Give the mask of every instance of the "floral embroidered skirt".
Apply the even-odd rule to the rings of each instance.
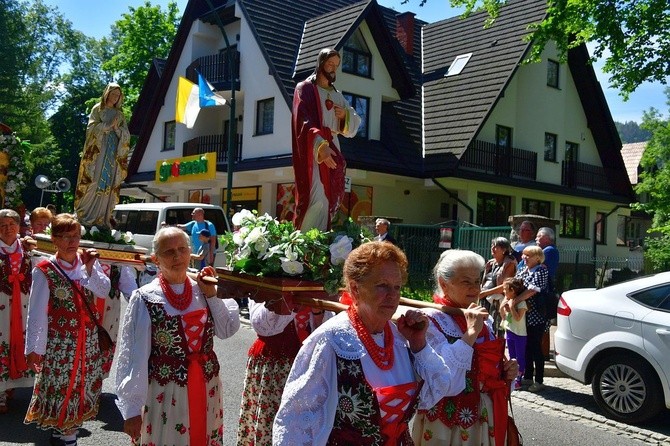
[[[417,414],[414,420],[412,431],[412,437],[416,446],[434,445],[491,446],[495,445],[493,421],[493,404],[491,399],[487,394],[481,393],[481,397],[478,416],[481,422],[476,422],[468,428],[464,428],[460,426],[447,427],[443,422],[438,419],[432,422],[427,418],[425,414]],[[464,414],[464,416],[469,416],[469,414]]]
[[[138,444],[142,446],[157,445],[186,446],[190,445],[189,424],[189,413],[188,390],[186,386],[180,386],[173,382],[163,386],[153,380],[149,385],[140,438]],[[207,409],[205,414],[197,414],[206,417],[207,446],[223,446],[223,425],[222,386],[219,376],[215,376],[204,385],[207,393]]]
[[[78,336],[71,336],[71,332],[63,334],[60,338],[48,339],[46,353],[43,357],[42,370],[36,377],[32,396],[24,422],[37,424],[42,429],[54,428],[63,433],[82,426],[83,422],[95,418],[98,412],[100,395],[102,387],[102,362],[98,342],[97,329],[86,330],[84,346],[85,364],[76,364],[75,353],[77,348]],[[71,377],[76,366],[74,380],[71,386]]]
[[[26,371],[23,376],[16,379],[10,379],[9,375],[10,359],[10,336],[11,294],[0,293],[0,392],[10,389],[22,387],[32,387],[34,380],[33,371]],[[21,324],[24,328],[24,340],[25,338],[25,329],[27,317],[28,294],[22,294],[22,319]],[[20,353],[23,354],[23,347]]]
[[[279,408],[284,387],[292,365],[292,360],[285,357],[279,358],[259,357],[248,358],[248,360],[241,404],[239,427],[237,441],[237,445],[261,446],[272,445],[272,429],[274,418]]]

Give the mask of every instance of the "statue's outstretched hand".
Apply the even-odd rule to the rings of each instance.
[[[330,147],[328,141],[323,141],[317,150],[317,161],[319,164],[323,163],[331,169],[334,169],[338,166],[333,157],[335,153]]]

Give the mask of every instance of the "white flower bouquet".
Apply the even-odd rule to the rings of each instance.
[[[132,232],[128,231],[124,233],[115,229],[111,229],[101,226],[99,229],[96,225],[89,228],[82,226],[81,229],[81,235],[83,240],[90,240],[90,241],[124,245],[135,245]]]
[[[371,234],[349,219],[345,224],[327,232],[312,229],[306,232],[296,230],[291,222],[280,222],[267,214],[260,216],[254,211],[243,210],[233,215],[232,224],[239,229],[232,233],[227,233],[219,239],[227,254],[227,268],[233,271],[261,277],[291,277],[322,283],[325,291],[332,295],[342,286],[342,269],[344,261],[351,250],[365,242],[370,241]]]

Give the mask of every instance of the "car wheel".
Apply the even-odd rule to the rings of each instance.
[[[634,424],[640,423],[655,416],[663,407],[663,392],[655,372],[649,364],[640,358],[634,356],[630,357],[619,354],[615,354],[600,361],[595,369],[592,385],[593,394],[597,403],[608,417],[622,422]]]

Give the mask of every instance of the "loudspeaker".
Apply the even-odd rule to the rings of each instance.
[[[67,192],[71,187],[71,182],[66,178],[60,178],[56,183],[56,187],[58,191],[63,192]]]

